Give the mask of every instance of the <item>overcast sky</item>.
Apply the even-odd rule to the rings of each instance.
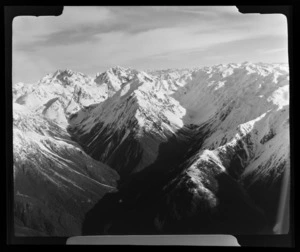
[[[20,16],[15,18],[13,22],[13,82],[36,82],[48,73],[54,72],[58,69],[69,69],[91,75],[104,71],[116,65],[144,70],[153,69],[180,68],[202,66],[208,66],[223,63],[240,63],[245,61],[258,62],[288,62],[287,43],[287,22],[285,16],[278,14],[241,14],[236,7],[225,6],[221,7],[214,6],[166,7],[150,7],[64,7],[63,15],[56,17],[46,17]]]

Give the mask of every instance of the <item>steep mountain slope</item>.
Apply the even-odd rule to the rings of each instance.
[[[30,85],[19,83],[13,87],[14,105],[14,144],[15,172],[16,192],[16,224],[25,226],[20,231],[52,235],[79,232],[84,215],[87,211],[82,231],[87,234],[194,233],[245,233],[264,232],[266,226],[273,229],[284,169],[289,169],[289,74],[287,64],[241,63],[191,69],[144,72],[122,67],[115,67],[97,75],[93,78],[67,70],[48,75],[40,81]],[[38,181],[47,179],[49,187],[34,194],[34,188],[42,188]],[[54,207],[43,216],[48,200]],[[50,198],[41,203],[42,196],[53,190]],[[67,214],[62,217],[58,213],[62,207]],[[117,172],[121,178],[116,192]],[[99,202],[91,209],[92,204],[101,198]],[[29,201],[32,207],[26,210]]]
[[[123,84],[119,90],[110,98],[100,104],[78,112],[71,117],[69,130],[75,138],[92,157],[106,163],[119,172],[121,176],[127,176],[132,172],[137,172],[154,162],[157,156],[159,144],[166,141],[175,131],[183,126],[181,119],[185,111],[176,100],[162,93],[158,93],[153,89],[154,81],[146,73],[142,73],[135,72],[134,76],[126,79],[131,79],[127,83]]]
[[[162,73],[154,72],[152,89],[175,99],[184,113],[180,114],[181,126],[160,145],[156,161],[124,182],[117,194],[106,196],[104,200],[108,208],[100,210],[104,217],[97,223],[91,223],[99,210],[96,206],[86,217],[84,232],[113,233],[134,233],[211,232],[247,233],[262,232],[266,225],[274,226],[279,195],[280,183],[284,170],[289,168],[289,88],[288,69],[283,65],[255,64],[247,63],[223,65],[183,72],[182,76],[171,70]],[[174,142],[181,151],[174,152],[180,156],[177,163],[171,162],[174,157],[171,153],[167,158],[159,158],[174,151]],[[190,138],[180,138],[188,130]],[[181,149],[183,141],[185,147]]]
[[[226,171],[242,183],[255,201],[262,207],[267,210],[269,222],[274,222],[276,214],[283,171],[288,168],[289,156],[289,76],[286,66],[282,65],[254,64],[246,63],[241,65],[218,66],[214,71],[208,68],[206,74],[199,73],[203,83],[210,87],[201,90],[208,104],[212,105],[210,111],[215,111],[209,119],[209,125],[210,137],[205,140],[202,146],[203,153],[199,155],[207,159],[207,153],[213,153],[220,160]],[[185,91],[187,98],[181,95],[183,90],[179,90],[178,97],[183,97],[180,101],[187,110],[195,94],[197,89],[189,84],[184,87],[194,91]],[[204,120],[202,115],[209,116],[206,109],[203,113],[201,107],[206,107],[198,103],[199,109],[196,114],[192,110],[191,117],[193,123]],[[191,108],[197,108],[196,101]],[[213,77],[220,72],[221,77]],[[200,91],[198,96],[201,100]],[[225,86],[220,87],[220,83]]]
[[[17,103],[26,106],[26,107],[39,113],[44,113],[47,109],[51,119],[58,118],[58,122],[64,121],[73,113],[78,111],[86,106],[100,102],[106,99],[108,95],[105,89],[105,83],[100,84],[96,83],[96,79],[85,75],[81,73],[74,72],[70,70],[59,70],[52,74],[49,74],[36,83],[31,84],[17,83],[13,88],[13,100]],[[57,101],[53,107],[51,101]]]
[[[104,164],[94,160],[85,153],[78,144],[72,141],[68,133],[64,129],[41,114],[34,113],[25,107],[14,102],[13,107],[13,139],[14,203],[15,229],[16,235],[29,235],[60,236],[81,235],[81,225],[85,213],[106,193],[116,190],[117,173]]]

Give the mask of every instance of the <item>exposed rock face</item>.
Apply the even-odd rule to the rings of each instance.
[[[288,66],[281,64],[244,63],[223,65],[194,69],[153,71],[147,73],[127,68],[115,67],[93,78],[67,70],[48,75],[36,84],[28,85],[18,83],[13,90],[16,107],[30,112],[18,114],[35,120],[31,124],[15,122],[14,137],[27,144],[32,150],[23,154],[22,163],[15,143],[16,172],[26,170],[43,172],[53,180],[49,189],[45,189],[43,193],[66,191],[58,183],[70,184],[68,195],[74,195],[70,203],[62,196],[64,203],[54,196],[57,208],[70,206],[71,215],[63,218],[77,224],[66,231],[59,222],[53,221],[50,212],[41,217],[32,218],[32,223],[39,218],[51,220],[60,235],[80,229],[83,216],[92,206],[82,207],[78,214],[71,213],[80,200],[93,197],[88,193],[92,191],[99,195],[90,201],[101,199],[86,216],[83,228],[85,234],[194,233],[247,233],[262,232],[266,225],[272,227],[275,221],[280,185],[284,171],[289,168],[289,77]],[[53,235],[50,228],[32,228],[36,223],[24,227]],[[19,191],[19,198],[26,199],[21,194],[30,196],[28,187]],[[34,187],[39,188],[39,177],[33,175]],[[75,178],[74,171],[85,175],[84,179]],[[119,173],[120,177],[118,192],[114,189]],[[22,217],[21,210],[16,210],[18,220]],[[25,184],[22,174],[19,185]],[[22,209],[31,201],[27,198]],[[15,209],[21,208],[19,199]],[[39,214],[30,214],[26,216],[41,216]],[[33,126],[25,131],[27,125]],[[67,175],[61,171],[69,171]],[[111,167],[115,172],[102,163]]]
[[[151,97],[143,96],[145,103],[156,97],[150,92],[154,90],[166,98],[161,98],[165,101],[169,98],[179,102],[174,106],[179,112],[173,116],[181,121],[181,127],[172,128],[172,134],[166,134],[166,140],[160,142],[156,157],[149,165],[142,168],[139,173],[126,180],[115,195],[107,195],[105,201],[110,211],[101,210],[105,218],[91,224],[90,220],[95,220],[97,205],[87,216],[85,224],[87,233],[95,232],[108,234],[115,233],[187,233],[210,232],[243,233],[263,232],[266,225],[274,225],[278,203],[280,183],[284,170],[288,168],[289,152],[289,85],[287,69],[281,65],[255,64],[247,63],[223,65],[189,71],[185,70],[179,73],[172,70],[152,73],[153,82],[144,82],[150,90],[146,93]],[[156,100],[158,110],[166,114],[166,105]],[[174,142],[185,147],[179,151],[174,151]],[[156,132],[156,128],[152,126],[150,132]],[[117,126],[109,126],[117,130]],[[265,192],[260,195],[259,190]],[[113,219],[118,215],[118,220]],[[105,115],[101,120],[105,121]],[[162,132],[168,132],[166,128]]]
[[[82,222],[85,214],[105,193],[117,190],[116,189],[117,182],[119,175],[104,164],[96,161],[86,154],[79,145],[72,140],[66,130],[59,126],[43,115],[34,113],[23,106],[18,104],[14,104],[13,140],[14,162],[14,208],[16,235],[30,235],[34,236],[38,234],[46,236],[61,236],[80,235]]]

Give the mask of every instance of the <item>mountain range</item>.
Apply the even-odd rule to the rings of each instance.
[[[283,173],[290,166],[289,121],[289,65],[245,62],[240,64],[231,63],[199,68],[144,71],[117,66],[93,77],[69,70],[59,70],[46,76],[36,83],[16,83],[13,88],[14,216],[16,235],[70,236],[84,234],[153,234],[202,233],[269,233],[275,225]]]

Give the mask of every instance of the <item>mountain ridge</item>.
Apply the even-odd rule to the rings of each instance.
[[[207,219],[217,218],[210,223],[216,230],[220,223],[223,232],[231,230],[224,214],[220,214],[231,200],[235,200],[237,208],[241,207],[265,223],[263,215],[272,215],[267,222],[271,225],[275,218],[271,208],[275,208],[278,197],[269,197],[278,185],[284,170],[289,168],[289,65],[245,62],[241,64],[231,63],[199,68],[176,70],[172,69],[151,71],[146,72],[118,66],[91,77],[68,70],[60,70],[41,79],[38,83],[26,86],[18,84],[13,88],[14,100],[17,107],[26,107],[34,114],[44,117],[60,127],[69,136],[68,140],[79,146],[90,157],[107,165],[118,172],[121,178],[118,187],[118,192],[105,194],[99,202],[107,202],[114,209],[114,200],[109,197],[128,202],[128,207],[141,218],[144,207],[152,208],[147,213],[148,219],[152,224],[144,224],[153,232],[169,232],[173,229],[194,232],[202,230],[194,226],[192,231],[186,223],[184,228],[180,229],[180,223],[185,223],[184,219],[196,220],[199,216],[198,209]],[[120,226],[126,218],[134,222],[134,216],[129,217],[125,209],[119,223],[109,223],[109,218],[99,225],[97,232],[118,232],[119,228],[127,232],[125,227]],[[139,181],[141,177],[145,187],[141,192],[135,192],[125,200],[122,195],[134,191],[135,180]],[[153,208],[147,203],[139,203],[139,198],[153,198],[156,194],[160,201],[155,203]],[[87,217],[83,225],[85,232],[89,232],[87,227],[97,218],[96,213]],[[272,198],[264,203],[256,188],[263,190],[265,198]],[[254,232],[260,225],[255,223],[252,228],[249,222],[249,229],[243,231]],[[180,203],[185,197],[189,198],[185,209]],[[242,230],[242,225],[234,224],[232,230]],[[133,225],[131,232],[136,232],[141,228]],[[158,185],[151,193],[151,183]],[[117,209],[120,204],[116,204],[116,214],[121,214]],[[242,213],[238,218],[242,222],[244,217]],[[97,203],[90,213],[98,209]],[[223,188],[223,192],[217,190],[218,186]],[[139,182],[138,187],[144,188]]]

